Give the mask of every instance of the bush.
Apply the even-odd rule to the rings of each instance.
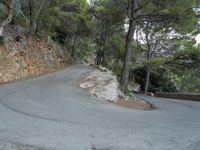
[[[27,22],[23,17],[14,15],[11,23],[15,25],[19,25],[23,27],[25,27],[29,24]]]
[[[148,91],[151,92],[155,93],[156,92],[177,92],[177,90],[169,75],[167,75],[167,70],[163,69],[157,69],[156,71],[152,72],[150,78],[149,87]],[[144,88],[145,74],[145,68],[138,68],[132,71],[132,75],[133,75],[136,82],[141,85],[141,88],[142,92]]]
[[[4,43],[4,37],[2,36],[0,36],[0,45],[3,45]]]

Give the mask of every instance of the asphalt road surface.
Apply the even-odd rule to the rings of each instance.
[[[74,65],[65,70],[47,75],[0,86],[0,150],[89,150],[176,150],[200,150],[200,102],[186,101],[163,99],[139,96],[142,98],[154,104],[157,108],[156,110],[146,111],[129,109],[109,104],[98,99],[79,89],[79,82],[86,76],[88,72],[92,70],[92,67],[83,65]]]

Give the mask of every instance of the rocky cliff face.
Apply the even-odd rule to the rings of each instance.
[[[32,76],[38,75],[44,73],[56,71],[61,69],[67,66],[68,65],[73,63],[73,62],[68,53],[61,48],[60,46],[52,41],[47,40],[47,39],[35,37],[31,39],[27,40],[21,33],[21,35],[16,33],[15,31],[11,32],[9,31],[5,37],[4,42],[4,44],[0,44],[0,83],[2,83],[17,80],[26,78]]]

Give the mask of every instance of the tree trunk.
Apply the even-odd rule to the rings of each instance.
[[[129,80],[130,67],[131,63],[132,47],[133,38],[135,27],[135,20],[130,20],[128,33],[127,35],[126,42],[125,53],[125,57],[124,61],[122,74],[120,86],[121,86],[120,88],[123,93],[127,93]]]
[[[150,79],[150,73],[151,75],[150,71],[150,67],[147,63],[146,70],[146,74],[145,78],[144,91],[143,89],[144,94],[147,94],[148,92],[149,83]]]
[[[96,56],[95,65],[98,65],[96,66],[101,65],[103,66],[105,63],[105,51],[106,37],[103,32],[101,35],[101,38],[100,38],[102,42],[98,44],[100,45],[99,46]]]
[[[30,28],[32,26],[33,22],[33,0],[29,0],[29,22]]]
[[[122,73],[121,79],[120,86],[121,91],[126,94],[128,90],[129,78],[130,69],[131,65],[132,48],[132,47],[134,32],[135,32],[136,22],[135,18],[136,16],[136,11],[138,7],[138,5],[140,1],[138,0],[131,0],[128,7],[129,7],[130,14],[128,15],[129,19],[129,27],[127,36],[126,41],[125,52],[123,68]]]
[[[100,42],[98,43],[98,47],[99,47],[96,55],[95,64],[95,65],[99,66],[98,65],[104,66],[105,64],[106,59],[105,54],[105,46],[107,41],[108,35],[108,27],[106,23],[106,19],[105,21],[104,19],[101,15],[100,31],[101,31],[99,40]]]
[[[76,39],[76,35],[74,35],[73,46],[72,47],[71,56],[73,59],[75,55],[75,51]]]
[[[8,3],[10,4],[6,4],[9,5],[7,7],[9,10],[9,14],[5,21],[4,20],[0,27],[0,36],[3,36],[4,27],[9,24],[12,20],[13,16],[13,11],[12,2]]]
[[[36,26],[34,34],[37,35],[39,30],[39,23],[37,23]]]
[[[42,1],[38,10],[33,20],[32,19],[29,21],[33,22],[32,23],[29,28],[28,37],[30,37],[32,33],[35,33],[35,24],[40,13],[43,7],[45,0],[42,0]],[[32,20],[33,21],[31,21],[31,20]]]
[[[98,50],[95,62],[95,65],[99,66],[97,65],[103,65],[104,63],[105,57],[104,59],[105,54],[104,56],[104,51],[100,49],[101,50]]]
[[[118,64],[118,61],[120,60],[116,59],[115,61],[111,66],[111,71],[113,71]]]
[[[146,60],[147,58],[147,63],[145,69],[145,74],[146,72],[144,83],[144,87],[143,92],[144,94],[148,94],[148,90],[150,77],[151,69],[149,64],[148,63],[148,62],[151,58],[151,54],[152,50],[151,45],[153,43],[149,42],[151,41],[150,36],[151,36],[150,31],[150,25],[151,24],[147,23],[145,29],[146,27],[145,31],[146,29],[145,33],[145,37],[148,50],[147,51],[147,56]]]

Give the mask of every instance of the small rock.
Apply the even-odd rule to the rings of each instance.
[[[15,27],[16,32],[20,33],[24,33],[25,32],[25,28],[21,27],[23,26],[18,25],[16,26]]]

